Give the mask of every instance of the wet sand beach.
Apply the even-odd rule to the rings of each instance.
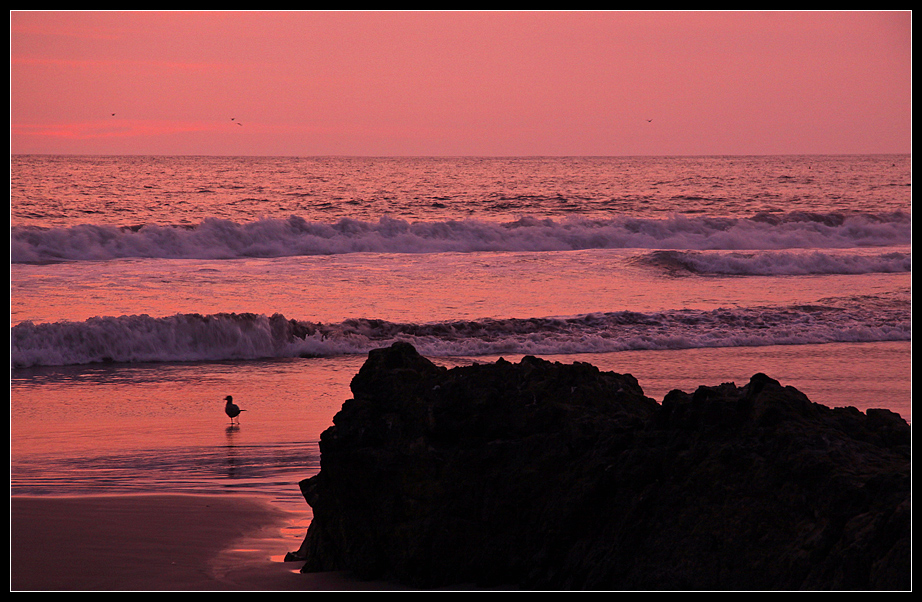
[[[280,561],[292,543],[279,534],[287,523],[287,514],[256,498],[232,496],[140,495],[63,498],[47,497],[11,497],[10,533],[11,537],[11,591],[192,591],[219,590],[266,591],[383,589],[391,586],[379,583],[354,581],[339,573],[299,574],[301,563],[285,563]]]

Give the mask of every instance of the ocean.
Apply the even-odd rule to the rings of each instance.
[[[319,471],[318,437],[350,394],[349,383],[371,349],[406,340],[439,365],[453,366],[533,355],[560,362],[583,361],[637,378],[647,395],[660,401],[668,391],[729,382],[743,383],[760,371],[828,406],[887,407],[911,422],[911,155],[875,156],[578,157],[458,158],[11,156],[11,494],[53,496],[136,493],[223,493],[260,495],[310,519],[297,482]],[[227,394],[246,410],[234,426],[222,412]]]

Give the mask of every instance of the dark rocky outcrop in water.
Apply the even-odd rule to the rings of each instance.
[[[362,578],[388,579],[419,588],[471,586],[540,589],[874,590],[911,588],[910,426],[896,414],[885,410],[832,409],[809,401],[802,393],[759,373],[741,388],[730,384],[669,393],[660,404],[645,396],[633,376],[600,371],[585,362],[565,365],[525,356],[517,365],[506,361],[447,369],[422,358],[411,345],[399,343],[373,352],[351,383],[353,394],[321,437],[321,471],[300,485],[314,515],[302,548],[289,557],[305,561],[302,572],[348,570]]]

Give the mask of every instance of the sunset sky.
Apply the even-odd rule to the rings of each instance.
[[[10,139],[11,153],[282,155],[626,155],[911,153],[911,12],[57,12],[10,12]]]

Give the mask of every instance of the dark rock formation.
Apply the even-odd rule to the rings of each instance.
[[[565,365],[525,356],[517,365],[507,361],[447,369],[434,365],[406,344],[373,351],[352,382],[353,395],[321,437],[321,471],[300,486],[315,515],[301,549],[289,556],[306,561],[302,571],[348,570],[363,578],[381,578],[425,588],[466,584],[531,589],[629,589],[789,590],[910,589],[910,426],[888,410],[831,409],[809,401],[802,393],[759,373],[743,388],[730,384],[669,393],[660,405],[645,396],[633,376],[602,372],[587,363]]]

